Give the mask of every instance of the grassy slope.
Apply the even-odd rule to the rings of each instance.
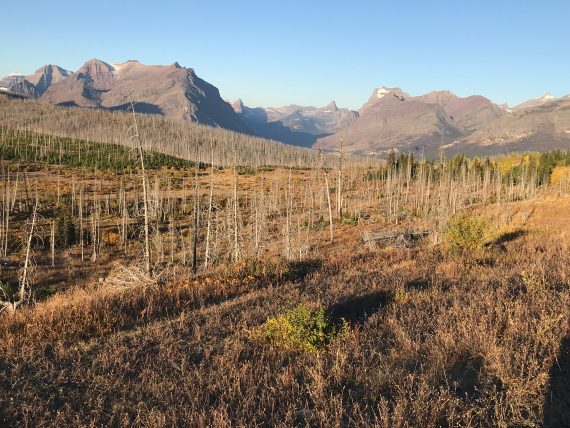
[[[427,246],[414,249],[356,249],[326,261],[303,262],[274,274],[248,276],[248,272],[223,273],[195,282],[182,278],[159,288],[116,290],[104,285],[55,297],[31,310],[3,319],[0,329],[0,421],[10,426],[23,421],[35,426],[109,426],[289,426],[293,425],[336,426],[340,424],[390,426],[534,426],[543,422],[557,427],[569,414],[559,411],[566,402],[567,358],[559,347],[568,331],[570,263],[566,239],[555,239],[560,226],[567,223],[569,210],[559,210],[554,220],[539,213],[570,205],[568,199],[515,203],[501,208],[499,215],[524,216],[525,233],[497,245],[484,255],[451,256]],[[248,331],[264,322],[266,318],[301,302],[320,302],[333,317],[349,319],[353,331],[321,354],[288,353],[278,349],[270,349],[249,339]]]

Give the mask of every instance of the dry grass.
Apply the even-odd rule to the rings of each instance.
[[[520,220],[525,233],[511,235],[480,254],[456,256],[426,244],[412,249],[335,249],[336,255],[327,260],[304,262],[258,274],[246,269],[191,280],[183,275],[158,287],[116,288],[105,284],[68,291],[1,321],[0,336],[0,424],[11,426],[387,426],[563,426],[568,423],[568,322],[570,302],[570,256],[564,242],[556,239],[540,218],[528,212],[542,208],[525,202],[503,206],[501,212]],[[350,323],[350,334],[342,335],[320,353],[283,350],[252,340],[248,332],[298,304],[320,304],[333,320],[347,319]],[[544,207],[567,204],[568,200],[546,201]],[[568,212],[559,214],[559,222],[568,221]]]

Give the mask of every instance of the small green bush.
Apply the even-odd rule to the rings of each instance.
[[[489,222],[484,218],[463,214],[453,218],[448,225],[446,236],[450,251],[456,253],[463,253],[466,251],[471,251],[483,249],[490,226]]]
[[[237,174],[239,175],[243,175],[250,176],[255,175],[256,172],[255,169],[248,166],[237,166],[236,169]]]
[[[341,217],[341,223],[349,225],[354,226],[358,224],[359,218],[357,214],[356,213],[352,213],[344,212],[343,210]]]
[[[274,346],[280,347],[289,350],[297,350],[311,352],[318,352],[323,349],[340,334],[346,332],[349,326],[344,319],[337,325],[328,317],[323,308],[320,307],[313,309],[303,304],[301,304],[296,307],[287,311],[283,314],[276,317],[269,318],[260,328],[256,330],[254,336]]]
[[[72,245],[76,243],[76,235],[75,226],[71,212],[67,207],[63,206],[64,207],[59,208],[59,212],[56,218],[55,229],[55,246],[60,249],[67,248]]]

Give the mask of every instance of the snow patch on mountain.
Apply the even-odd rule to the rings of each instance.
[[[377,98],[382,98],[387,94],[390,92],[384,87],[380,87],[382,88],[378,88],[376,92]]]
[[[121,68],[122,69],[129,63],[127,62],[123,62],[125,63],[120,63],[112,64],[113,70],[113,74],[117,75],[118,74],[121,72]]]

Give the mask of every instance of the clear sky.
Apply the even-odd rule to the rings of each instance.
[[[27,75],[48,62],[74,70],[93,57],[112,63],[134,58],[148,64],[167,64],[177,61],[184,66],[194,68],[198,75],[218,87],[226,100],[241,97],[249,106],[277,106],[294,103],[304,105],[325,105],[334,98],[339,106],[358,109],[378,86],[397,86],[414,96],[438,89],[448,89],[460,95],[482,94],[496,102],[514,104],[550,92],[557,96],[570,95],[570,1],[496,0],[335,1],[223,0],[182,1],[106,0],[86,1],[4,0],[0,6],[0,77],[16,71]]]

